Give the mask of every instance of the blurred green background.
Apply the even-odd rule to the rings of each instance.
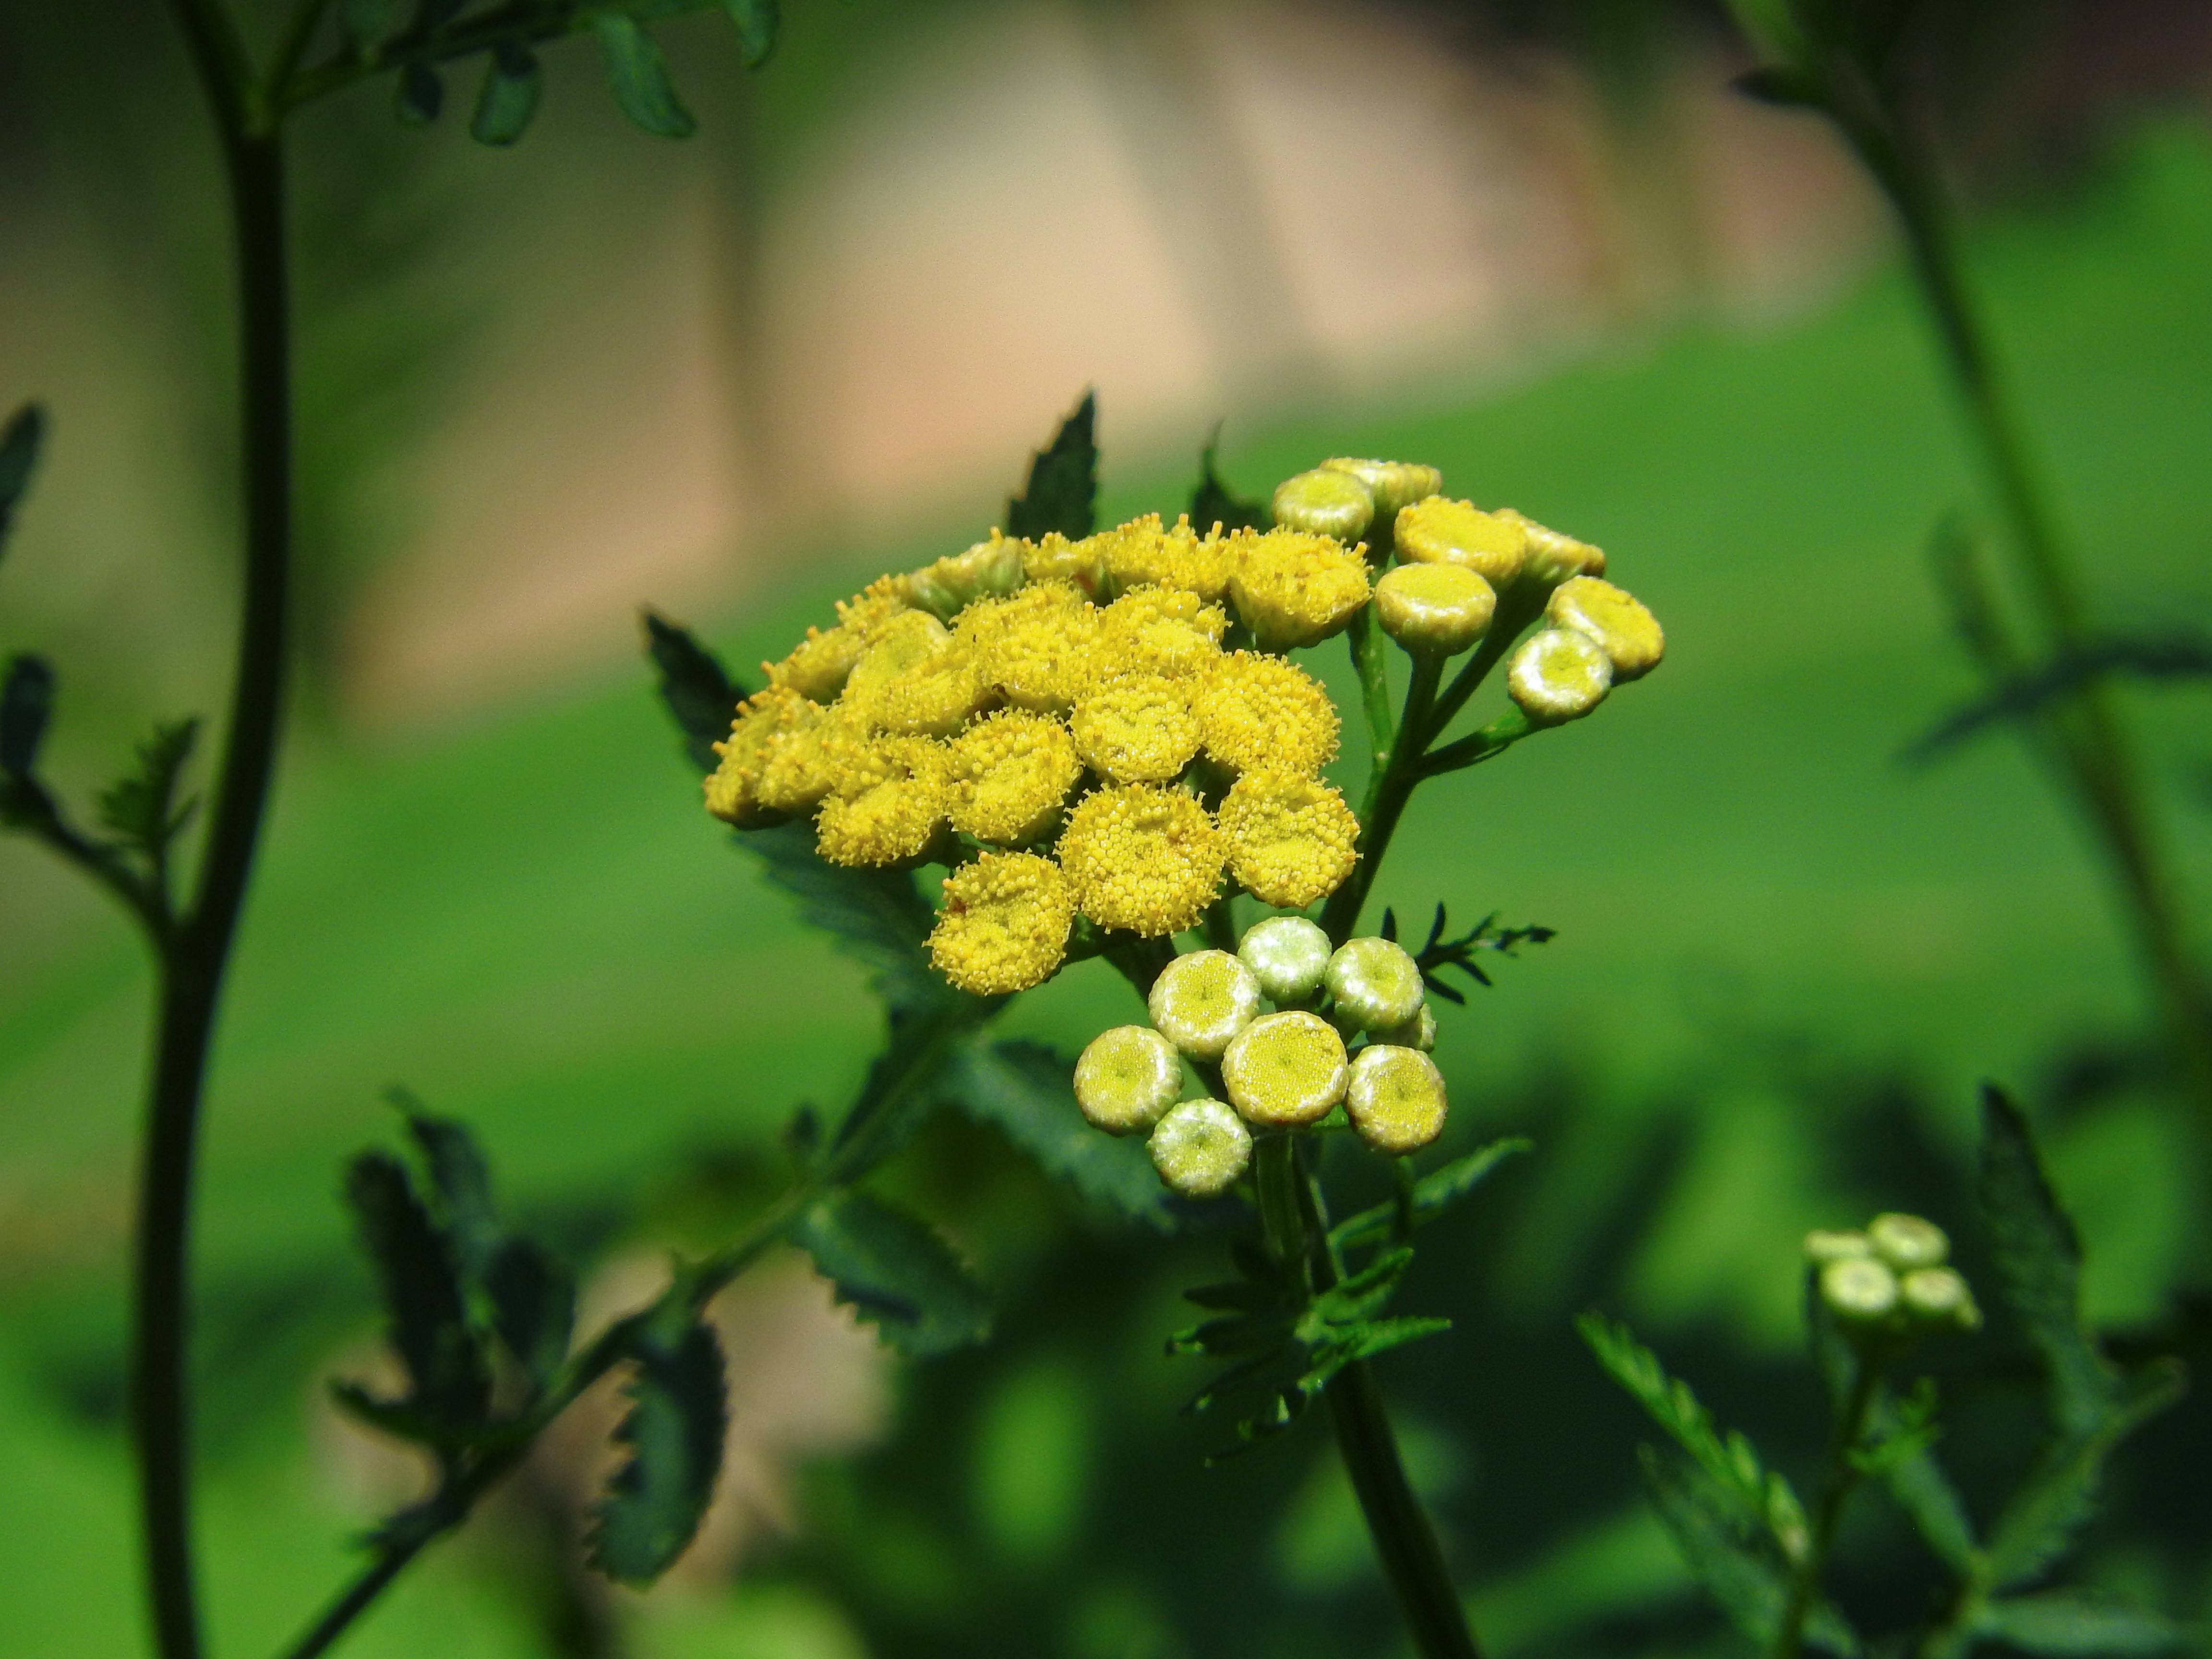
[[[1634,1424],[1566,1328],[1593,1301],[1631,1316],[1722,1411],[1802,1453],[1819,1434],[1811,1378],[1791,1361],[1800,1232],[1916,1206],[1965,1231],[1974,1080],[2004,1078],[2039,1105],[2105,1322],[2148,1322],[2191,1281],[2204,1230],[2200,1151],[2142,1062],[2148,1002],[2081,836],[2015,744],[1993,738],[1924,771],[1898,754],[1971,690],[1924,571],[1935,525],[1978,503],[1914,302],[1873,205],[1810,125],[1730,99],[1731,48],[1707,18],[1649,7],[793,4],[782,55],[750,80],[704,22],[668,31],[705,136],[679,149],[620,130],[582,48],[555,53],[544,125],[511,156],[392,127],[374,94],[315,113],[298,140],[307,575],[300,714],[222,1031],[201,1197],[203,1531],[222,1650],[267,1648],[336,1580],[346,1540],[408,1477],[316,1406],[319,1376],[370,1364],[374,1316],[334,1193],[341,1158],[392,1129],[378,1093],[396,1080],[480,1131],[513,1202],[600,1268],[603,1303],[763,1190],[792,1103],[842,1098],[863,1071],[876,1017],[854,968],[808,933],[707,817],[633,647],[635,604],[673,609],[740,666],[777,654],[840,595],[975,538],[1082,385],[1102,398],[1107,519],[1181,506],[1215,420],[1229,479],[1248,495],[1330,453],[1401,456],[1597,543],[1668,628],[1669,663],[1590,720],[1431,789],[1401,833],[1379,901],[1558,928],[1443,1023],[1457,1143],[1525,1131],[1539,1146],[1425,1253],[1404,1304],[1459,1322],[1382,1371],[1490,1645],[1502,1656],[1725,1646],[1634,1494]],[[558,1448],[351,1638],[357,1654],[1390,1654],[1397,1628],[1325,1437],[1310,1431],[1213,1473],[1176,1409],[1200,1374],[1158,1356],[1182,1285],[1217,1276],[1220,1237],[1133,1237],[1079,1210],[979,1131],[945,1126],[899,1174],[1003,1297],[994,1345],[917,1372],[890,1372],[787,1265],[732,1307],[742,1469],[696,1568],[643,1599],[587,1583],[568,1549],[590,1454]],[[0,574],[0,650],[48,650],[64,675],[53,772],[82,791],[155,716],[215,706],[227,635],[225,324],[210,162],[163,18],[147,5],[0,6],[0,402],[42,396],[56,419],[51,459]],[[2212,151],[2204,32],[2151,7],[2033,10],[2029,52],[1946,104],[1977,207],[1967,252],[2106,623],[2167,627],[2212,620]],[[0,842],[0,1438],[15,1522],[0,1559],[0,1634],[15,1656],[131,1651],[138,1619],[119,1403],[122,1262],[148,974],[120,920],[26,844]],[[2198,1404],[2133,1454],[2094,1571],[2201,1617],[2212,1535],[2184,1489],[2212,1449]],[[2203,687],[2124,693],[2200,927],[2212,875],[2212,752]],[[1127,988],[1094,963],[1023,1000],[1009,1025],[1072,1048],[1127,1012]],[[1908,1609],[1920,1583],[1870,1525],[1861,1587]]]

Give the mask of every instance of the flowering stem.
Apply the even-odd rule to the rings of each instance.
[[[1860,1481],[1862,1473],[1855,1455],[1866,1433],[1882,1376],[1882,1367],[1863,1354],[1857,1358],[1850,1390],[1838,1412],[1821,1495],[1803,1557],[1796,1565],[1783,1616],[1769,1652],[1769,1659],[1796,1659],[1845,1503]]]

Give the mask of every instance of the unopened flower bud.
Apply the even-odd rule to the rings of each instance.
[[[1427,1054],[1410,1047],[1378,1043],[1364,1048],[1352,1062],[1346,1097],[1346,1113],[1361,1138],[1375,1150],[1400,1157],[1431,1143],[1442,1131],[1447,1114],[1447,1093],[1443,1076]]]
[[[1376,1040],[1382,1043],[1416,1049],[1425,1054],[1433,1051],[1437,1036],[1437,1023],[1432,1006],[1425,1001],[1420,1009],[1413,1018],[1399,1025],[1375,1033]]]
[[[1442,474],[1433,466],[1404,462],[1334,457],[1322,463],[1322,469],[1348,473],[1358,478],[1368,489],[1373,499],[1376,518],[1390,520],[1405,507],[1437,494],[1442,489]]]
[[[1948,1324],[1966,1332],[1978,1328],[1983,1319],[1966,1282],[1956,1271],[1947,1267],[1921,1267],[1905,1273],[1899,1281],[1899,1297],[1905,1310],[1917,1320],[1933,1325]]]
[[[1408,562],[1454,564],[1473,570],[1499,589],[1520,575],[1527,556],[1527,536],[1520,522],[1477,509],[1469,502],[1437,495],[1416,502],[1400,510],[1395,525],[1395,546],[1399,558]]]
[[[1007,538],[994,530],[990,538],[958,554],[948,556],[902,579],[902,593],[909,604],[948,622],[975,599],[1006,596],[1021,586],[1025,578],[1024,554],[1031,550],[1025,541]]]
[[[1664,634],[1652,612],[1626,591],[1596,577],[1577,576],[1563,582],[1551,595],[1545,615],[1553,626],[1584,633],[1597,641],[1611,659],[1613,683],[1624,683],[1639,678],[1657,665],[1664,655]]]
[[[1372,936],[1352,939],[1332,954],[1324,979],[1339,1013],[1369,1032],[1400,1026],[1417,1014],[1425,1001],[1425,987],[1419,969],[1413,957],[1396,943]]]
[[[1533,722],[1540,725],[1559,724],[1588,714],[1605,698],[1612,682],[1611,663],[1601,647],[1583,633],[1552,628],[1533,635],[1514,652],[1508,666],[1508,690],[1512,698]]]
[[[1252,971],[1267,998],[1279,1005],[1304,1001],[1320,988],[1332,953],[1328,934],[1317,923],[1301,916],[1277,916],[1261,921],[1247,930],[1239,944],[1238,957]]]
[[[1871,1324],[1886,1319],[1897,1307],[1899,1290],[1897,1276],[1882,1262],[1871,1257],[1850,1257],[1829,1262],[1820,1268],[1818,1279],[1819,1293],[1824,1304],[1839,1320],[1856,1324]]]
[[[1110,1029],[1092,1040],[1078,1060],[1073,1085],[1082,1115],[1093,1126],[1115,1135],[1150,1129],[1175,1104],[1182,1084],[1182,1060],[1174,1047],[1157,1031],[1143,1026],[1126,1025]]]
[[[1166,1186],[1184,1197],[1200,1198],[1216,1196],[1228,1188],[1244,1173],[1251,1157],[1251,1134],[1236,1112],[1220,1101],[1203,1099],[1182,1103],[1165,1113],[1152,1131],[1147,1146],[1154,1165]]]
[[[1892,1212],[1875,1216],[1866,1230],[1873,1252],[1899,1273],[1942,1265],[1948,1256],[1949,1241],[1942,1230],[1929,1220],[1916,1215]]]
[[[1263,1016],[1247,1025],[1229,1045],[1222,1062],[1222,1079],[1231,1102],[1247,1121],[1263,1127],[1285,1127],[1310,1123],[1325,1115],[1345,1095],[1348,1073],[1345,1043],[1329,1024],[1310,1012],[1292,1011]]]
[[[1496,592],[1480,574],[1462,565],[1414,562],[1394,567],[1376,583],[1375,603],[1384,631],[1412,654],[1446,658],[1467,650],[1488,630],[1496,608]]]
[[[1818,1266],[1844,1260],[1865,1258],[1872,1255],[1872,1246],[1864,1233],[1856,1231],[1815,1230],[1806,1235],[1803,1249],[1808,1260]]]
[[[1297,474],[1279,484],[1273,496],[1273,515],[1278,526],[1328,536],[1346,543],[1357,540],[1374,519],[1378,507],[1367,483],[1351,472],[1324,468]]]
[[[1218,1060],[1237,1036],[1254,1021],[1259,1012],[1261,988],[1249,969],[1236,957],[1216,949],[1181,955],[1162,970],[1151,988],[1146,1003],[1155,1027],[1183,1054],[1201,1060]]]
[[[1525,533],[1526,556],[1522,574],[1529,581],[1547,586],[1579,575],[1602,576],[1607,562],[1601,549],[1545,526],[1510,508],[1499,508],[1494,516],[1518,526]]]

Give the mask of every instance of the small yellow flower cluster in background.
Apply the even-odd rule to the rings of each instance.
[[[1297,530],[1202,533],[1147,516],[1086,538],[990,539],[908,575],[874,582],[767,672],[767,688],[741,705],[705,792],[710,811],[743,829],[813,814],[821,856],[848,866],[953,864],[931,951],[949,981],[981,995],[1026,988],[1056,970],[1077,913],[1100,927],[1158,938],[1192,927],[1231,878],[1272,905],[1298,908],[1333,892],[1355,863],[1358,820],[1319,772],[1337,753],[1340,717],[1320,682],[1277,653],[1340,631],[1371,593],[1364,548]],[[1224,649],[1232,625],[1255,648]]]
[[[1981,1326],[1982,1316],[1966,1280],[1947,1263],[1950,1242],[1942,1229],[1924,1218],[1899,1212],[1875,1216],[1863,1229],[1813,1231],[1803,1244],[1822,1304],[1854,1339],[1891,1346],[1936,1330],[1973,1331]]]

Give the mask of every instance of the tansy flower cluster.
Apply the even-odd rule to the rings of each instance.
[[[742,829],[812,814],[821,856],[845,866],[951,864],[930,951],[950,981],[982,995],[1039,984],[1060,966],[1078,914],[1101,927],[1157,938],[1191,928],[1228,881],[1273,907],[1302,908],[1334,890],[1354,866],[1359,824],[1338,791],[1319,777],[1338,749],[1340,716],[1319,681],[1279,653],[1339,632],[1371,597],[1364,548],[1299,529],[1201,533],[1151,516],[1087,538],[992,539],[908,576],[878,580],[767,672],[768,687],[742,704],[705,791],[709,810]]]
[[[1970,1331],[1978,1328],[1983,1320],[1967,1281],[1948,1264],[1949,1239],[1939,1226],[1918,1215],[1887,1212],[1875,1217],[1863,1230],[1816,1231],[1807,1236],[1804,1247],[1821,1302],[1853,1339],[1889,1347],[1909,1342],[1918,1335],[1941,1328]]]
[[[1079,1060],[1073,1080],[1079,1106],[1090,1123],[1114,1134],[1148,1132],[1152,1159],[1166,1184],[1188,1197],[1215,1196],[1241,1177],[1250,1159],[1253,1129],[1288,1130],[1315,1125],[1341,1105],[1351,1127],[1374,1149],[1397,1157],[1426,1146],[1441,1133],[1446,1115],[1446,1085],[1429,1056],[1436,1030],[1418,963],[1397,944],[1377,938],[1358,938],[1332,951],[1324,930],[1304,917],[1279,916],[1260,922],[1244,934],[1235,954],[1209,949],[1178,956],[1162,970],[1147,995],[1151,1025],[1115,1027],[1093,1040]],[[1185,1099],[1185,1060],[1222,1095]]]

